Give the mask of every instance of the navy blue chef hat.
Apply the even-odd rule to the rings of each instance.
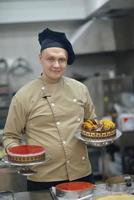
[[[75,58],[75,54],[73,48],[71,44],[67,38],[65,34],[66,33],[53,31],[47,28],[48,29],[43,30],[42,32],[38,34],[38,38],[41,48],[41,52],[44,49],[53,47],[57,47],[65,49],[68,53],[68,62],[66,62],[70,65],[74,62]]]

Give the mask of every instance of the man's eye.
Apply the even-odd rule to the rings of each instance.
[[[65,62],[65,60],[66,59],[62,58],[58,61],[63,62]]]
[[[48,58],[49,61],[53,62],[54,60],[54,58]]]

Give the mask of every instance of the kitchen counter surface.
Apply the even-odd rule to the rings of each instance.
[[[39,192],[35,191],[37,192],[23,192],[15,193],[14,197],[15,195],[15,200],[52,200],[52,199],[51,195],[49,191],[37,191]]]
[[[9,192],[5,193],[0,192],[0,200],[2,197],[2,200],[10,200],[8,199],[13,200],[50,200],[59,199],[55,197],[55,195],[53,195],[53,198],[51,194],[51,193],[53,194],[56,192],[52,191],[54,192],[49,193],[51,192],[49,190],[45,190],[43,191],[38,191],[26,192],[28,191],[21,192],[17,192],[13,193]],[[96,197],[97,196],[103,196],[111,194],[124,193],[130,193],[130,194],[134,193],[133,191],[132,193],[132,189],[134,192],[134,186],[133,184],[131,188],[127,188],[127,190],[121,190],[124,188],[117,187],[118,189],[118,193],[117,191],[115,192],[106,190],[106,185],[104,184],[98,184],[97,183],[96,188],[94,192],[94,196]]]
[[[38,191],[34,192],[26,192],[10,193],[5,194],[7,193],[0,193],[0,198],[1,200],[1,196],[3,200],[5,199],[5,200],[9,199],[16,200],[52,200],[52,199],[51,195],[49,191]]]

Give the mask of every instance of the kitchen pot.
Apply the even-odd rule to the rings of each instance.
[[[59,199],[64,199],[64,200],[68,199],[73,200],[71,199],[76,200],[76,199],[83,200],[92,200],[93,198],[93,192],[96,186],[94,184],[86,182],[66,182],[68,183],[64,183],[56,185],[56,195],[58,198]]]
[[[133,193],[134,191],[134,175],[123,175],[121,176],[117,176],[111,177],[107,179],[106,179],[105,183],[106,181],[106,189],[113,192],[122,192]]]

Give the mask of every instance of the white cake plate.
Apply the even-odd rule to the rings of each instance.
[[[101,147],[106,146],[111,144],[121,136],[122,134],[117,128],[116,131],[116,136],[112,138],[104,139],[97,139],[99,140],[91,139],[80,135],[82,134],[79,132],[75,134],[75,137],[83,142],[88,145],[90,145],[96,147]]]
[[[7,156],[4,156],[2,159],[2,161],[6,164],[10,166],[13,166],[17,168],[17,172],[22,175],[27,176],[28,176],[32,175],[36,173],[36,171],[31,169],[30,167],[37,165],[39,165],[47,163],[49,161],[50,157],[48,154],[46,154],[45,159],[41,161],[36,162],[24,163],[11,162],[9,161]]]

